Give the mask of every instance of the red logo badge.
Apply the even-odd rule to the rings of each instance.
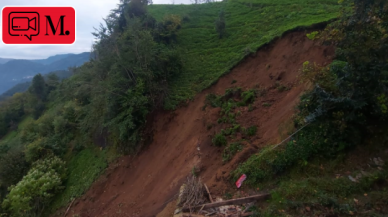
[[[72,44],[75,42],[76,34],[76,16],[75,9],[71,7],[4,7],[2,11],[2,39],[5,44]]]

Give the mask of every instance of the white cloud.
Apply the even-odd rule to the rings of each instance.
[[[119,1],[120,0],[69,0],[65,1],[59,0],[0,0],[0,8],[13,5],[17,6],[21,5],[38,6],[71,6],[76,9],[77,19],[77,31],[76,42],[72,45],[6,45],[0,42],[0,57],[6,58],[29,59],[38,59],[45,58],[57,54],[86,52],[90,51],[93,40],[92,32],[94,31],[93,27],[97,27],[104,17],[108,15],[111,9],[115,8]],[[1,23],[1,16],[0,21]]]

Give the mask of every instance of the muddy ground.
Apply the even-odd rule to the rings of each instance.
[[[228,74],[219,79],[215,85],[200,93],[190,102],[174,111],[161,111],[153,115],[153,122],[149,124],[153,133],[153,142],[136,157],[125,156],[118,159],[116,163],[111,164],[107,170],[82,198],[76,200],[67,216],[95,217],[100,216],[122,216],[141,217],[155,216],[171,201],[178,192],[179,187],[192,172],[194,165],[199,169],[198,174],[207,185],[214,196],[221,196],[228,191],[235,188],[228,179],[230,173],[235,167],[264,146],[277,143],[286,136],[289,125],[288,121],[295,112],[295,107],[305,87],[299,83],[297,77],[304,61],[308,61],[323,65],[330,63],[334,54],[334,48],[322,46],[308,39],[305,32],[292,32],[264,47],[255,54],[247,58],[243,61]],[[258,126],[257,134],[244,143],[244,149],[240,152],[228,163],[223,163],[221,154],[224,148],[212,146],[211,137],[225,126],[216,123],[219,117],[219,108],[204,107],[206,95],[210,93],[223,94],[225,90],[232,87],[240,87],[244,89],[259,88],[267,90],[267,94],[255,100],[252,111],[248,112],[247,107],[243,107],[237,120],[243,127]],[[291,89],[280,92],[276,87],[280,84]]]

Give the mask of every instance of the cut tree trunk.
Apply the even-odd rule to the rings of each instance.
[[[186,211],[200,209],[206,209],[213,208],[221,206],[232,205],[242,204],[251,202],[255,201],[264,200],[270,198],[271,195],[269,193],[265,193],[265,194],[256,195],[242,198],[234,199],[223,201],[212,203],[205,204],[196,206],[189,208],[183,208],[182,211]]]

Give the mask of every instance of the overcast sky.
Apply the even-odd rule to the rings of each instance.
[[[32,6],[36,5],[43,6],[71,6],[75,8],[77,21],[76,41],[77,42],[72,45],[6,45],[1,42],[0,45],[0,57],[3,58],[30,59],[43,59],[56,54],[74,53],[89,52],[94,39],[91,33],[94,31],[93,27],[97,27],[109,13],[111,9],[115,8],[119,1],[120,0],[0,0],[0,8],[7,6],[21,6],[25,5]],[[172,0],[153,0],[153,4],[171,4]],[[190,0],[175,0],[175,4],[190,3]],[[0,26],[1,24],[1,15],[0,17]]]

